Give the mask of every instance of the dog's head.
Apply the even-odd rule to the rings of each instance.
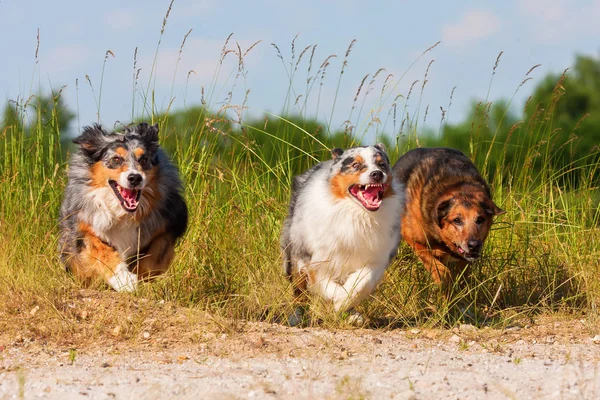
[[[506,212],[495,205],[483,188],[476,186],[464,186],[459,189],[450,191],[441,197],[435,208],[435,220],[440,230],[440,236],[445,245],[456,255],[470,262],[474,261],[480,257],[484,241],[487,237],[493,221],[493,217]]]
[[[351,148],[347,150],[337,149],[332,150],[333,161],[330,181],[332,194],[337,199],[350,199],[369,211],[376,211],[380,208],[383,198],[389,193],[392,177],[389,160],[383,144],[372,146]]]
[[[82,133],[73,141],[79,146],[80,152],[88,166],[91,176],[91,186],[95,188],[103,188],[110,187],[115,198],[125,211],[132,213],[137,210],[143,192],[147,187],[149,181],[153,179],[157,172],[158,156],[158,125],[150,126],[144,122],[133,128],[128,128],[121,133],[108,133],[99,125],[85,127]]]

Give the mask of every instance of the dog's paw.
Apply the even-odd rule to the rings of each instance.
[[[137,275],[130,272],[127,267],[126,263],[120,263],[117,267],[113,276],[107,280],[108,285],[118,292],[132,292],[136,290],[138,281]]]
[[[287,321],[289,326],[291,327],[295,327],[302,324],[304,320],[304,316],[305,310],[303,307],[296,307],[293,313],[288,317]]]

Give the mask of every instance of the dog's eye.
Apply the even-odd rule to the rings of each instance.
[[[476,220],[476,224],[479,225],[480,225],[484,223],[486,219],[482,216],[479,216]]]
[[[142,156],[138,161],[141,166],[145,169],[149,169],[151,167],[150,162],[148,157],[144,156]]]
[[[387,169],[387,164],[383,162],[382,162],[378,164],[378,166],[382,171],[386,171]]]
[[[112,156],[109,160],[108,165],[110,168],[116,168],[122,165],[123,161],[123,158],[119,156],[115,155],[116,156]]]
[[[461,219],[457,217],[458,218],[453,219],[452,222],[453,224],[458,225],[462,225],[462,221]]]
[[[356,162],[352,163],[352,168],[357,169],[357,170],[361,168],[361,164],[359,162]]]

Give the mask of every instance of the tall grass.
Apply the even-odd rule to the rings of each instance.
[[[177,258],[167,274],[127,298],[133,301],[140,298],[168,301],[185,308],[196,308],[232,319],[283,321],[292,308],[291,290],[282,272],[278,241],[280,228],[285,217],[291,177],[319,160],[328,158],[331,145],[346,147],[372,136],[389,139],[391,160],[395,160],[404,151],[419,144],[420,107],[414,110],[409,104],[416,81],[406,94],[398,93],[399,81],[389,74],[376,89],[377,71],[367,85],[367,76],[358,86],[349,120],[356,117],[351,128],[336,135],[330,127],[335,109],[317,111],[326,116],[326,128],[310,123],[308,104],[318,104],[326,70],[332,71],[332,55],[327,56],[316,71],[316,45],[307,45],[297,58],[293,41],[291,62],[287,63],[278,47],[274,45],[289,74],[287,97],[280,116],[267,114],[263,120],[249,121],[244,112],[245,96],[235,100],[233,88],[244,75],[244,58],[251,49],[227,48],[228,38],[214,77],[229,73],[228,87],[219,87],[216,77],[208,90],[208,98],[195,99],[203,108],[155,113],[152,76],[145,87],[139,84],[134,62],[132,98],[143,98],[141,108],[133,104],[132,115],[158,122],[161,128],[161,140],[179,165],[185,186],[190,215],[189,229],[177,249]],[[402,245],[383,282],[372,298],[359,307],[375,326],[452,323],[468,317],[477,322],[508,324],[515,317],[560,309],[596,313],[600,299],[600,214],[598,210],[598,153],[592,153],[573,170],[553,168],[552,107],[547,108],[528,126],[516,126],[504,143],[482,141],[476,124],[471,132],[471,154],[492,183],[496,204],[509,211],[496,222],[483,254],[466,286],[458,288],[450,304],[438,295],[419,262],[407,246]],[[46,310],[47,324],[53,324],[52,332],[57,336],[77,329],[78,317],[68,308],[81,287],[60,266],[57,254],[57,214],[65,183],[66,160],[56,107],[39,102],[39,95],[9,104],[13,117],[2,122],[0,136],[0,321],[0,331],[21,326],[39,333],[39,323],[31,324],[30,311],[37,305]],[[343,324],[327,306],[314,299],[312,306],[313,322],[335,327]],[[507,146],[519,147],[524,165],[515,165],[504,157]],[[340,67],[335,92],[337,97],[351,47],[352,42]],[[304,61],[307,75],[298,85],[295,75]],[[215,106],[218,93],[229,93],[227,105]],[[230,71],[223,61],[227,54],[234,54],[237,59]],[[577,176],[578,185],[565,185],[565,178]],[[542,166],[538,177],[531,174],[533,164]],[[168,17],[168,13],[161,28],[156,57]],[[483,107],[482,120],[488,119],[490,107]],[[132,311],[128,308],[110,311],[115,315]],[[465,308],[479,310],[475,315],[462,312]],[[366,96],[377,89],[376,101]],[[495,162],[493,175],[489,175],[491,159]],[[102,109],[99,89],[97,110]],[[54,95],[55,105],[62,94]],[[32,113],[39,115],[30,124]],[[41,115],[51,115],[46,123]]]

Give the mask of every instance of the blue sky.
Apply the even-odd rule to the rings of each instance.
[[[157,108],[164,111],[170,103],[173,110],[200,104],[202,85],[208,98],[209,87],[215,90],[209,104],[214,111],[223,106],[229,91],[233,88],[232,104],[241,104],[249,89],[245,115],[257,116],[266,111],[280,114],[288,88],[287,71],[271,43],[277,44],[288,64],[291,53],[290,45],[295,36],[296,57],[307,46],[316,44],[313,71],[331,54],[337,54],[330,61],[321,91],[317,116],[338,129],[351,114],[351,124],[363,127],[370,121],[381,129],[396,96],[398,111],[402,110],[411,84],[419,79],[405,108],[414,115],[418,112],[421,126],[425,110],[429,106],[426,125],[437,129],[441,116],[440,106],[447,110],[452,89],[457,87],[447,117],[451,123],[463,119],[473,99],[484,99],[488,92],[494,64],[499,53],[504,52],[492,83],[489,99],[511,98],[531,66],[542,64],[531,74],[533,78],[514,97],[513,110],[518,113],[535,85],[549,72],[559,73],[573,64],[575,54],[598,55],[600,33],[600,1],[579,0],[574,8],[570,0],[530,0],[494,2],[380,1],[331,0],[294,2],[276,1],[193,1],[175,0],[166,25],[151,83]],[[104,58],[108,49],[113,53],[106,61],[100,107],[100,121],[111,127],[115,121],[129,122],[133,116],[138,119],[142,111],[142,94],[148,85],[163,20],[170,1],[106,0],[101,2],[2,0],[0,4],[1,63],[0,67],[1,87],[5,100],[26,99],[33,93],[64,87],[62,94],[68,106],[79,114],[72,128],[74,134],[80,126],[98,121],[97,104]],[[246,51],[254,42],[261,41],[244,58],[245,74],[236,79],[237,58],[233,52],[228,54],[215,81],[214,77],[225,40],[231,32],[229,49]],[[386,68],[378,76],[359,114],[362,96],[355,110],[351,110],[356,91],[363,77],[369,73],[362,95],[374,73],[381,68]],[[299,65],[295,76],[293,97],[305,95],[309,50]],[[331,111],[346,50],[352,39],[356,39],[342,77],[333,115]],[[309,115],[317,114],[318,81],[310,93],[306,107]],[[133,91],[133,56],[137,47],[138,89]],[[423,94],[419,96],[427,67],[432,60]],[[37,64],[35,56],[37,30],[41,33]],[[183,37],[190,32],[180,58],[179,50]],[[439,41],[438,47],[419,58],[423,51]],[[383,98],[381,92],[384,79],[391,73]],[[385,130],[392,130],[388,116]],[[86,75],[92,83],[92,93]]]

